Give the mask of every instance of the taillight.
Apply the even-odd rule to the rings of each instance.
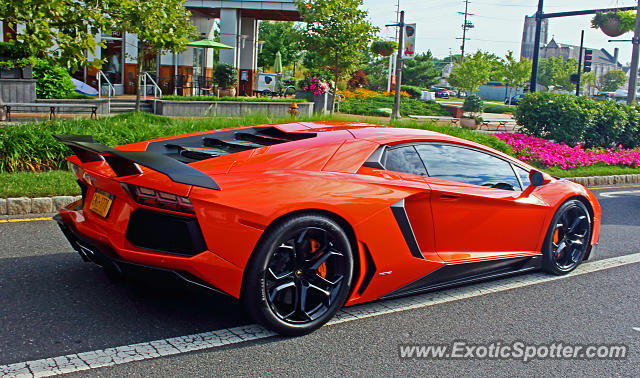
[[[127,191],[136,202],[143,205],[181,212],[194,214],[193,206],[188,198],[169,193],[143,187],[136,186],[131,184],[122,184],[123,188]]]

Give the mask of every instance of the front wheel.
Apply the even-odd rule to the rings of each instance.
[[[542,268],[546,272],[557,275],[565,274],[575,269],[582,261],[588,248],[591,239],[592,227],[591,219],[587,208],[581,201],[573,199],[568,201],[561,205],[553,218],[545,239],[542,252],[543,256]]]
[[[353,270],[353,256],[348,237],[341,227],[333,220],[324,216],[312,214],[306,214],[293,217],[277,225],[266,234],[257,249],[246,270],[243,298],[246,308],[255,320],[270,329],[282,334],[295,336],[311,332],[325,324],[345,302],[349,293]]]

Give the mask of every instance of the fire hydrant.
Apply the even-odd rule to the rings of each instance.
[[[289,108],[290,108],[288,112],[292,117],[296,117],[298,114],[299,113],[297,104],[295,103],[297,102],[292,102]]]

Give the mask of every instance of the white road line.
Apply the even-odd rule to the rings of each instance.
[[[86,370],[195,351],[216,348],[222,346],[266,338],[276,334],[258,325],[248,325],[238,327],[117,347],[50,358],[23,362],[0,366],[0,377],[44,377]],[[425,307],[533,285],[577,276],[640,262],[640,252],[630,255],[615,257],[583,264],[573,272],[564,276],[550,276],[543,273],[534,273],[481,283],[448,290],[429,293],[392,300],[375,302],[341,309],[329,325]]]
[[[640,332],[640,327],[633,327],[633,330]]]
[[[621,191],[607,192],[599,193],[597,194],[601,197],[608,198],[615,198],[624,195],[636,195],[640,194],[640,190],[632,190],[630,191]]]

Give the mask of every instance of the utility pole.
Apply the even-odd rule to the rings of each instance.
[[[391,86],[392,78],[394,70],[393,63],[394,54],[391,54],[389,57],[388,81],[387,84],[387,92],[391,92]],[[399,23],[400,11],[399,7],[400,5],[400,0],[397,0],[396,7],[396,23]],[[399,36],[397,28],[396,30],[395,37],[394,41],[398,42]]]
[[[463,30],[462,42],[461,49],[461,63],[465,62],[464,61],[465,49],[465,45],[467,38],[466,39],[466,34],[467,30],[472,28],[474,27],[472,23],[468,20],[468,16],[472,16],[473,14],[468,13],[468,10],[469,0],[464,0],[465,2],[465,11],[463,12],[458,12],[459,14],[464,15],[464,22],[462,26]],[[456,38],[459,39],[461,38]]]
[[[534,93],[537,89],[537,83],[539,60],[539,55],[542,26],[543,6],[544,0],[539,0],[537,13],[536,14],[536,29],[534,41],[533,62],[533,67],[530,80],[529,91]]]
[[[585,33],[583,29],[581,35],[581,40],[579,52],[579,58],[577,78],[576,97],[579,97],[580,95],[581,80],[582,70],[583,52],[584,46],[584,35]]]
[[[640,51],[640,0],[638,2],[636,17],[636,21],[634,35],[632,42],[633,43],[632,58],[629,84],[627,102],[629,105],[636,101],[637,82],[639,65]]]
[[[402,53],[404,41],[404,30],[405,26],[404,19],[404,11],[400,11],[400,17],[399,22],[395,24],[387,25],[385,26],[395,26],[399,27],[398,31],[399,39],[398,49],[396,59],[396,71],[395,92],[394,105],[393,110],[391,116],[392,119],[400,119],[401,117],[399,109],[400,103],[400,96],[403,62]]]

